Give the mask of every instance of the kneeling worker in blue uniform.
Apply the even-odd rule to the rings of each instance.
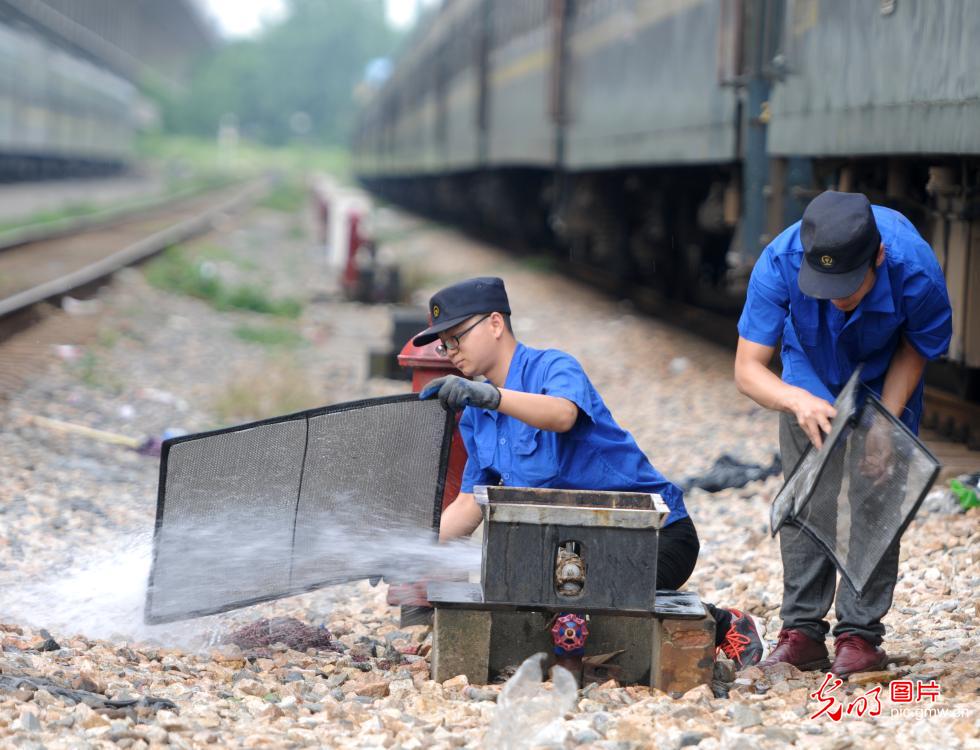
[[[697,531],[685,508],[682,491],[656,470],[631,435],[618,425],[578,362],[564,351],[532,349],[518,342],[512,333],[509,301],[501,278],[486,277],[467,280],[439,291],[430,300],[431,326],[413,340],[419,347],[440,338],[439,352],[467,377],[448,376],[433,381],[421,393],[420,398],[438,397],[446,409],[463,409],[459,427],[468,455],[459,496],[443,513],[440,530],[441,541],[471,534],[483,519],[473,496],[474,485],[497,485],[588,490],[658,493],[671,510],[660,535],[656,588],[676,590],[686,582],[695,567],[699,550]],[[716,621],[716,646],[741,668],[758,662],[767,654],[762,623],[747,613],[708,606]],[[466,379],[483,376],[483,382]]]
[[[951,310],[943,274],[932,250],[902,213],[872,204],[863,194],[826,191],[809,203],[801,221],[784,230],[763,252],[753,270],[740,322],[735,377],[738,388],[762,406],[780,411],[779,438],[784,470],[791,470],[810,441],[819,448],[836,415],[832,402],[860,364],[861,380],[915,434],[923,405],[923,372],[926,361],[944,354],[951,339]],[[836,594],[835,658],[830,670],[842,677],[856,672],[879,669],[888,662],[881,644],[885,630],[881,621],[891,605],[898,572],[899,544],[891,546],[860,597],[844,577],[838,588],[833,560],[800,527],[787,523],[779,534],[784,573],[783,628],[768,663],[787,662],[803,669],[827,669],[827,614]],[[861,472],[879,485],[893,463],[888,435],[871,433],[866,442]],[[778,340],[782,340],[782,379],[767,369]],[[877,498],[887,507],[888,496]]]

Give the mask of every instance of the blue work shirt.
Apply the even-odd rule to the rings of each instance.
[[[472,492],[475,485],[495,485],[609,491],[645,492],[659,494],[671,510],[665,525],[687,517],[682,491],[656,470],[631,435],[618,425],[578,362],[568,354],[555,350],[536,350],[518,343],[504,385],[506,389],[565,398],[579,406],[579,416],[573,428],[565,433],[542,430],[499,412],[470,406],[465,408],[460,421],[460,430],[468,455],[461,486],[461,492]]]
[[[885,248],[885,262],[877,268],[874,286],[848,317],[828,300],[819,300],[803,295],[797,282],[804,251],[800,239],[800,221],[786,229],[764,250],[753,270],[738,328],[741,338],[771,347],[782,337],[782,380],[832,402],[857,366],[863,363],[861,380],[880,396],[889,365],[902,336],[926,359],[935,359],[946,352],[951,338],[951,309],[943,273],[931,248],[901,213],[884,207],[871,207]],[[922,410],[923,384],[921,378],[900,419],[916,434]]]

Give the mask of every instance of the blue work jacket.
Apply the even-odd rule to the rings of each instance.
[[[772,347],[782,337],[782,380],[832,402],[857,366],[863,363],[862,382],[880,396],[886,373],[902,336],[926,359],[935,359],[947,351],[951,337],[951,309],[943,273],[931,248],[902,214],[886,207],[871,207],[885,248],[885,262],[877,268],[874,286],[848,317],[829,301],[806,297],[800,290],[797,279],[804,252],[800,239],[800,221],[786,229],[764,250],[753,270],[738,328],[741,338]],[[900,418],[916,434],[922,412],[923,386],[921,379]]]
[[[579,416],[573,428],[565,434],[542,430],[496,411],[467,406],[460,420],[460,430],[468,455],[461,486],[461,492],[472,492],[475,485],[497,485],[590,490],[644,492],[659,494],[671,510],[665,526],[687,516],[682,491],[656,470],[630,434],[618,425],[578,362],[568,354],[555,350],[536,350],[518,343],[504,385],[506,389],[565,398],[579,406]]]

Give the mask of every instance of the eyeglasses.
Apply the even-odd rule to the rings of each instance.
[[[436,346],[436,353],[441,356],[446,357],[448,353],[459,349],[460,345],[460,340],[468,333],[485,320],[491,317],[492,313],[484,316],[477,321],[472,325],[455,335],[449,337],[440,344]]]

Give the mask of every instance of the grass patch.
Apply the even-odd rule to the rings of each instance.
[[[273,299],[262,289],[253,285],[229,286],[220,279],[212,261],[193,257],[181,246],[173,246],[147,265],[145,275],[149,283],[159,289],[204,300],[220,311],[243,310],[287,318],[296,318],[302,313],[302,303],[292,298]]]
[[[229,176],[210,175],[192,179],[177,179],[170,181],[162,193],[139,196],[129,200],[119,200],[101,205],[85,202],[69,203],[57,209],[44,210],[6,221],[0,223],[0,235],[22,229],[52,225],[65,221],[98,214],[135,211],[149,207],[178,193],[196,194],[206,190],[222,187],[230,182]]]
[[[301,335],[292,329],[275,326],[260,326],[242,325],[234,328],[234,335],[244,341],[270,347],[294,348],[302,345],[307,342]]]
[[[90,350],[85,350],[79,359],[73,365],[72,370],[75,375],[82,383],[91,388],[107,391],[111,393],[119,393],[122,389],[122,383],[116,375],[106,367],[97,354]]]
[[[222,151],[213,140],[148,132],[136,140],[136,153],[143,159],[163,165],[168,171],[201,175],[244,175],[265,173],[272,170],[283,172],[293,178],[315,172],[329,173],[346,184],[353,184],[349,150],[341,147],[324,147],[296,144],[279,147],[271,147],[243,140],[233,149]]]
[[[292,180],[281,181],[260,203],[261,206],[285,213],[295,213],[302,209],[308,200],[308,192],[301,182]]]
[[[224,246],[203,242],[201,243],[195,243],[193,249],[195,256],[203,260],[222,261],[233,261],[237,259],[230,249]]]
[[[221,310],[235,309],[295,319],[302,313],[302,304],[292,298],[271,299],[264,290],[256,286],[248,285],[240,285],[225,291],[225,295],[217,300],[215,307]]]
[[[121,337],[121,333],[113,328],[103,327],[97,333],[97,342],[98,346],[109,351],[117,344]]]
[[[39,211],[17,219],[0,222],[0,234],[24,227],[49,224],[64,220],[76,218],[94,213],[101,209],[97,206],[89,203],[70,203],[59,209]]]
[[[208,261],[229,263],[244,270],[258,270],[259,267],[257,263],[241,256],[235,253],[230,249],[224,246],[207,243],[195,243],[193,247],[194,256],[198,259]]]
[[[238,372],[227,382],[212,404],[212,409],[217,419],[223,424],[262,419],[316,407],[325,403],[321,396],[314,388],[307,373],[293,360],[270,359],[260,366]]]

